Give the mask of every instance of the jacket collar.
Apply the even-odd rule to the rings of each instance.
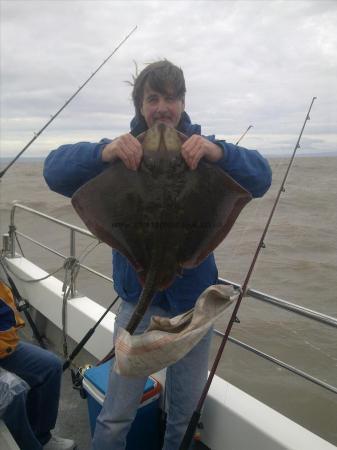
[[[184,111],[182,114],[180,121],[176,129],[189,137],[195,134],[201,135],[201,126],[197,124],[192,124],[189,115]],[[130,124],[131,132],[132,136],[137,136],[148,129],[145,121],[143,117],[137,117],[137,116],[132,119]]]

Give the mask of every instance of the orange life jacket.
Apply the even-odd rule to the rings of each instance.
[[[17,330],[25,325],[24,321],[17,310],[15,305],[15,301],[11,290],[4,282],[0,280],[0,359],[6,357],[14,351],[20,339],[17,333]]]

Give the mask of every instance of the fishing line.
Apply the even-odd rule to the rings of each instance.
[[[50,119],[38,132],[34,134],[34,136],[3,170],[0,173],[0,181],[7,171],[17,160],[30,146],[42,133],[67,106],[89,82],[97,73],[107,62],[118,50],[124,43],[134,32],[138,28],[135,26],[124,38],[111,53],[88,78],[65,103]]]
[[[18,236],[15,230],[14,233],[15,239],[18,245],[20,250],[23,257],[25,257],[23,250],[21,246],[21,244],[18,238]]]
[[[201,411],[220,360],[236,317],[243,298],[248,288],[248,285],[258,257],[261,250],[264,246],[264,241],[281,195],[284,190],[284,186],[295,157],[298,148],[300,148],[300,142],[306,123],[310,118],[309,114],[316,97],[313,97],[301,130],[297,142],[295,146],[280,187],[263,231],[257,246],[256,250],[242,286],[240,294],[237,300],[227,327],[206,383],[196,408],[193,413],[182,441],[179,447],[179,450],[188,450],[190,446],[198,424],[200,420]]]

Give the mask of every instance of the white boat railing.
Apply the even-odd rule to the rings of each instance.
[[[98,240],[93,234],[84,229],[55,218],[51,216],[16,202],[11,209],[9,233],[3,237],[3,247],[8,257],[12,258],[16,257],[15,242],[19,236],[66,260],[70,257],[76,259],[76,233],[86,236],[95,240]],[[65,255],[47,246],[18,230],[15,224],[15,214],[17,208],[27,212],[38,216],[68,229],[70,233],[69,244],[69,254]],[[283,299],[278,298],[254,289],[248,289],[246,295],[254,299],[266,302],[280,308],[285,309],[291,312],[331,327],[337,328],[337,319],[333,317],[288,301]],[[331,385],[303,371],[257,349],[239,340],[229,336],[229,340],[235,344],[301,377],[333,393],[337,394],[337,387]],[[111,278],[85,265],[79,263],[80,267],[105,280],[114,283]],[[219,277],[219,282],[225,284],[230,284],[237,287],[241,285]],[[71,289],[72,297],[76,295],[75,279],[73,280]],[[223,336],[223,333],[218,330],[213,330],[216,335]]]

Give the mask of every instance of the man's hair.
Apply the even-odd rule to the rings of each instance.
[[[147,65],[136,77],[133,84],[132,98],[134,103],[136,116],[139,118],[141,114],[140,111],[143,100],[144,92],[144,88],[146,84],[153,90],[158,92],[164,94],[171,90],[173,91],[173,95],[180,99],[184,98],[186,90],[184,75],[182,69],[176,66],[169,61],[165,59]]]

